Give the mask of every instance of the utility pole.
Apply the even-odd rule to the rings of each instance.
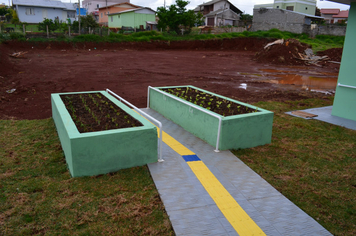
[[[107,21],[107,25],[109,28],[108,24],[109,20],[108,11],[108,7],[107,0],[105,1],[106,3],[106,9]],[[108,30],[108,32],[109,32],[109,31]]]
[[[164,0],[164,8],[166,8],[166,0]]]
[[[79,30],[79,36],[81,33],[81,22],[80,17],[81,19],[80,6],[80,0],[78,0],[78,12],[79,12],[78,16]]]

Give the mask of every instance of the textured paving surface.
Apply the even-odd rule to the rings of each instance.
[[[332,110],[332,106],[326,106],[328,107],[315,108],[303,110],[304,111],[313,114],[318,115],[317,117],[311,118],[304,118],[305,119],[313,119],[323,121],[332,124],[348,128],[349,129],[356,130],[356,121],[351,120],[331,115]],[[293,116],[295,116],[289,112],[285,113]],[[303,118],[303,117],[301,117],[299,118]],[[297,117],[298,117],[300,116],[296,116]]]
[[[142,109],[163,123],[163,130],[196,154],[205,164],[236,201],[264,232],[267,235],[332,235],[304,212],[282,195],[229,151],[214,152],[214,148],[154,111],[149,109]],[[185,160],[168,146],[163,143],[163,156],[164,162],[148,164],[152,176],[173,226],[176,235],[239,235],[224,216],[213,200],[192,171]]]

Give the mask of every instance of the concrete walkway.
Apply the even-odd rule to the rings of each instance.
[[[172,224],[176,235],[290,235],[331,235],[328,231],[281,194],[229,151],[214,152],[214,148],[154,111],[150,109],[141,109],[162,122],[164,131],[196,155],[187,156],[177,153],[169,142],[163,144],[163,156],[164,162],[149,164],[149,169]],[[195,168],[198,163],[202,168]],[[242,219],[245,211],[247,217]],[[209,185],[213,181],[216,185]],[[212,186],[217,186],[215,190]]]
[[[305,118],[298,116],[292,114],[292,112],[286,112],[286,114],[288,114],[292,116],[294,116],[305,119],[313,119],[318,120],[332,124],[347,128],[349,129],[356,130],[356,121],[351,120],[335,116],[331,115],[333,106],[328,106],[326,107],[314,108],[303,110],[302,111],[313,114],[317,115],[317,117],[309,118]]]

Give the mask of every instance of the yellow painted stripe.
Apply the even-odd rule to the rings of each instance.
[[[192,162],[186,162],[190,167],[197,177],[214,201],[226,218],[240,236],[249,235],[266,235],[259,227],[240,206],[224,187],[216,178],[202,161],[194,161]]]
[[[212,198],[218,207],[236,231],[240,236],[249,236],[266,235],[241,207],[224,187],[202,161],[194,161],[192,162],[186,162],[190,167],[201,183]],[[182,156],[187,155],[195,155],[195,153],[191,151],[176,140],[168,134],[162,130],[163,141],[175,151]],[[159,130],[160,130],[157,126],[158,138],[160,133]]]
[[[163,141],[164,142],[169,146],[176,152],[180,155],[195,155],[195,153],[191,151],[183,145],[168,134],[166,132],[162,131]],[[158,129],[158,134],[159,132],[159,127]]]

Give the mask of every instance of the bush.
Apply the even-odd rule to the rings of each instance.
[[[10,35],[10,39],[15,40],[24,40],[26,39],[24,34],[23,33],[15,32],[11,32]]]
[[[135,37],[150,36],[157,36],[161,35],[159,32],[155,31],[141,31],[143,32],[132,33],[132,36]]]
[[[275,28],[269,30],[266,32],[273,33],[279,33],[283,32]]]
[[[11,39],[9,35],[0,33],[0,43],[3,42],[7,41]]]
[[[48,27],[49,32],[52,32],[58,29],[59,27],[59,23],[58,21],[54,21],[51,19],[45,19],[44,21],[39,23],[38,26],[38,30],[45,32],[47,32],[47,25]]]
[[[155,36],[151,37],[151,40],[163,40],[161,41],[166,40],[164,36],[160,35]]]
[[[243,34],[243,35],[247,37],[249,36],[250,32],[249,31],[245,31],[241,33]]]
[[[139,42],[150,42],[150,37],[146,36],[142,36],[140,37],[136,37],[135,40]]]
[[[73,38],[73,42],[100,42],[104,41],[104,38],[99,36],[100,35],[96,35],[91,34],[87,35],[80,35]]]
[[[269,37],[272,38],[280,39],[284,38],[282,33],[278,32],[271,32],[273,33],[269,33]]]

